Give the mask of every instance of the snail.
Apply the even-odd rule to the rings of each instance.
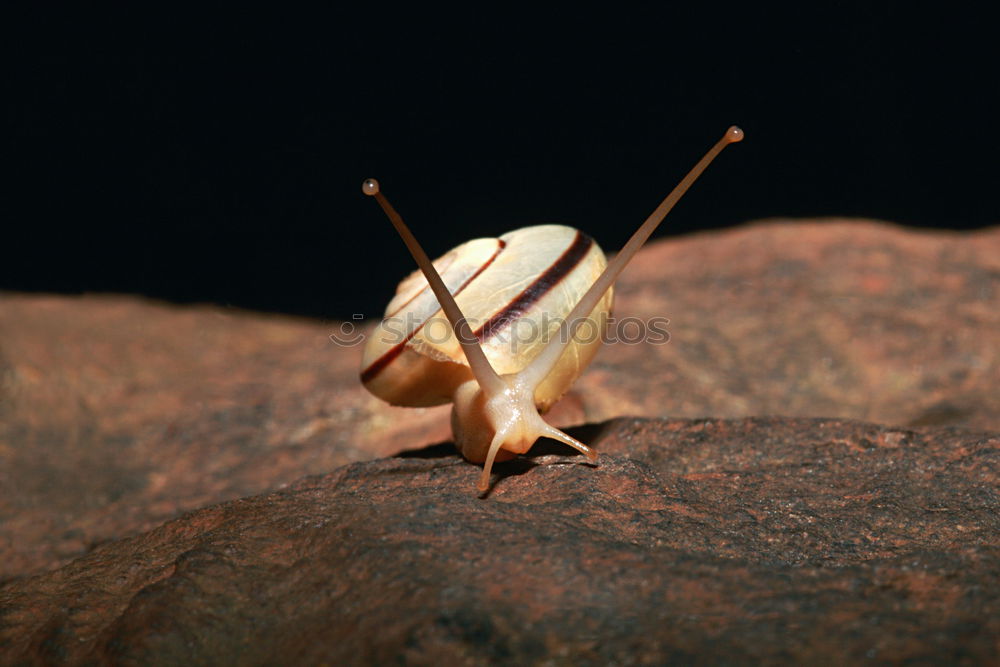
[[[371,393],[393,405],[416,407],[452,403],[451,421],[455,446],[467,461],[485,464],[476,489],[482,493],[488,489],[493,464],[526,453],[540,436],[559,440],[596,461],[596,454],[590,447],[545,422],[541,415],[560,398],[591,361],[602,341],[599,335],[610,316],[614,281],[679,199],[725,146],[743,139],[743,131],[733,125],[705,155],[644,222],[610,263],[592,238],[568,226],[546,225],[522,228],[495,239],[475,239],[456,247],[433,263],[383,193],[377,180],[365,179],[361,190],[378,201],[414,258],[420,270],[404,279],[386,310],[386,316],[368,340],[362,358],[361,381]],[[521,334],[525,324],[534,335],[522,341]],[[577,335],[587,324],[590,336]]]

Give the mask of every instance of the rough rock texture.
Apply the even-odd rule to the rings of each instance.
[[[832,222],[808,225],[774,222],[652,246],[636,258],[631,276],[620,284],[617,315],[647,318],[665,314],[670,318],[670,345],[614,345],[601,352],[581,386],[596,383],[605,390],[585,392],[589,421],[625,414],[685,416],[750,416],[768,414],[841,417],[901,425],[950,425],[1000,431],[1000,227],[973,234],[910,231],[886,225]],[[634,373],[643,364],[657,372]]]
[[[488,498],[473,495],[477,469],[440,445],[403,456],[349,465],[322,477],[305,478],[284,490],[188,513],[147,533],[101,546],[65,567],[0,586],[0,662],[122,662],[130,664],[412,663],[417,664],[628,664],[786,662],[801,664],[852,664],[864,661],[924,664],[994,664],[1000,660],[1000,437],[952,429],[903,430],[855,422],[814,419],[763,418],[732,420],[620,420],[578,431],[602,452],[599,466],[549,452],[499,466]]]
[[[188,510],[280,487],[304,476],[448,439],[447,408],[420,410],[392,408],[367,395],[357,382],[360,349],[335,346],[328,337],[340,323],[319,323],[205,307],[179,308],[118,297],[0,296],[0,581],[62,565],[102,542],[147,530]],[[657,243],[642,252],[618,286],[617,317],[670,317],[669,345],[608,345],[551,417],[561,425],[599,422],[616,416],[733,417],[770,414],[847,417],[898,425],[951,425],[1000,431],[1000,228],[969,234],[915,232],[875,223],[829,221],[821,223],[772,223]]]

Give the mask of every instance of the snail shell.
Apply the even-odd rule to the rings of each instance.
[[[432,262],[469,322],[491,365],[499,375],[514,374],[527,366],[552,335],[558,335],[558,325],[607,266],[604,254],[591,237],[565,225],[540,225],[515,230],[497,238],[475,239],[459,246]],[[402,281],[381,322],[369,338],[363,353],[361,379],[367,389],[390,404],[410,407],[429,406],[451,402],[459,386],[473,379],[465,354],[422,273],[418,270]],[[543,413],[564,394],[597,353],[612,306],[613,294],[610,289],[589,314],[588,322],[580,328],[551,371],[533,393],[536,406]]]

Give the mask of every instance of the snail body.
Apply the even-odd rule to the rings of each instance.
[[[453,440],[462,456],[473,463],[485,463],[477,489],[487,490],[492,464],[527,452],[540,436],[556,439],[595,459],[597,455],[584,444],[546,423],[540,416],[563,395],[595,356],[611,311],[615,279],[685,191],[724,146],[742,139],[742,131],[732,126],[649,217],[610,264],[594,240],[578,230],[560,225],[541,225],[519,229],[495,239],[477,239],[466,242],[431,262],[404,222],[381,193],[377,180],[366,179],[361,189],[378,200],[420,268],[400,283],[383,320],[368,340],[363,354],[361,380],[369,392],[394,405],[417,407],[451,403]]]

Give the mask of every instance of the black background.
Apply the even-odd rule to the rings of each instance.
[[[726,227],[765,217],[862,216],[922,227],[969,229],[998,223],[998,54],[989,22],[954,5],[933,10],[860,6],[711,6],[686,3],[654,11],[537,8],[521,13],[468,4],[465,9],[400,11],[381,3],[345,10],[153,10],[136,7],[109,10],[50,8],[10,20],[9,143],[0,289],[66,292],[131,292],[179,302],[199,301],[325,317],[376,316],[412,262],[375,203],[359,192],[364,177],[375,176],[433,256],[464,240],[546,221],[579,226],[612,252],[731,123],[744,127],[747,140],[726,150],[670,217],[657,236]]]

